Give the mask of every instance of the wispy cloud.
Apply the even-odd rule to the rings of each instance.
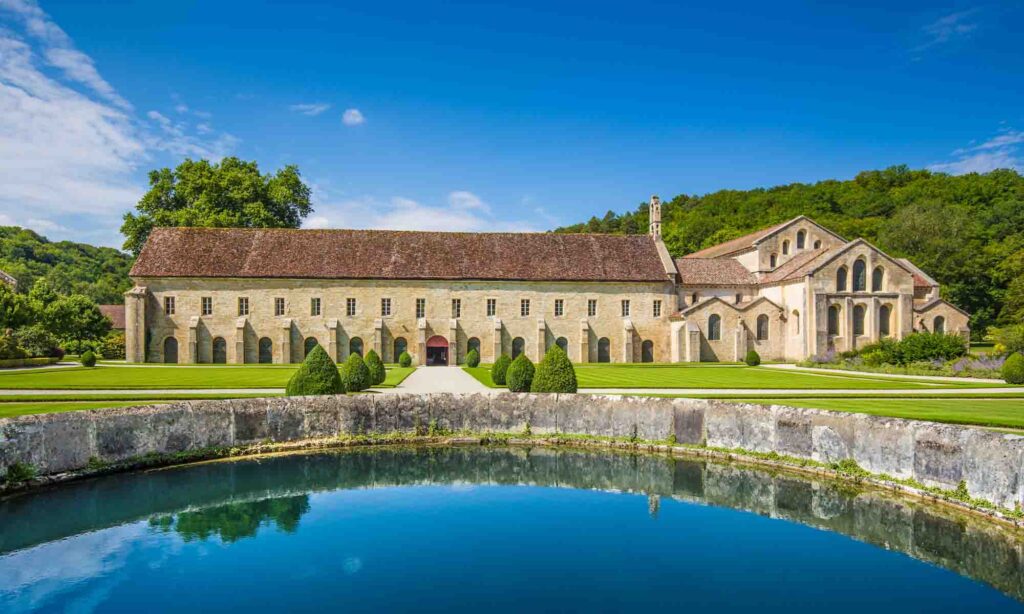
[[[912,52],[919,53],[934,47],[965,39],[972,35],[979,27],[977,16],[979,11],[978,7],[966,10],[952,13],[939,18],[922,27],[920,33],[923,42],[912,48]]]
[[[1024,140],[1024,132],[1008,129],[996,136],[988,139],[982,143],[955,150],[951,155],[957,159],[952,161],[934,164],[929,166],[929,170],[954,174],[983,173],[1002,168],[1024,170],[1024,158],[1021,151]]]
[[[288,106],[290,111],[309,116],[316,116],[321,114],[330,109],[331,105],[327,103],[301,103]]]
[[[342,118],[343,123],[348,126],[354,126],[362,124],[365,122],[365,117],[359,109],[355,108],[349,108],[344,111]]]

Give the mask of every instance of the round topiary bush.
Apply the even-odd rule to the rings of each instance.
[[[384,382],[386,375],[386,370],[383,363],[377,353],[371,349],[366,355],[364,360],[369,373],[369,381],[370,385],[378,385]]]
[[[523,353],[513,360],[506,373],[506,381],[509,390],[513,392],[530,392],[535,373],[534,363]]]
[[[1002,368],[1002,376],[1007,383],[1019,385],[1024,384],[1024,354],[1016,353],[1008,357]]]
[[[357,353],[351,353],[342,370],[342,376],[345,389],[349,392],[356,392],[365,390],[371,386],[369,370],[362,356]]]
[[[96,358],[95,354],[91,351],[87,351],[81,355],[80,360],[81,364],[85,367],[94,367],[96,364]]]
[[[745,364],[749,366],[758,366],[761,362],[761,358],[759,354],[754,350],[749,350],[746,354],[744,360]]]
[[[408,352],[404,351],[399,357],[398,362],[401,367],[410,367],[412,363],[412,357]]]
[[[577,389],[577,380],[573,365],[564,351],[559,346],[553,345],[538,365],[530,388],[531,392],[540,393],[575,393]]]
[[[289,380],[286,389],[286,395],[291,396],[330,395],[346,393],[346,389],[335,363],[321,346],[317,345],[307,356],[303,362]]]
[[[472,368],[479,366],[480,361],[480,357],[479,352],[475,349],[468,352],[465,359],[466,365]]]
[[[501,354],[492,366],[491,371],[491,377],[494,384],[501,386],[506,385],[507,381],[506,379],[507,373],[512,361],[506,354]]]

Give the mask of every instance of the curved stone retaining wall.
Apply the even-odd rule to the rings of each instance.
[[[973,428],[855,414],[786,407],[701,400],[579,395],[506,395],[369,395],[248,399],[182,402],[158,407],[148,406],[27,416],[0,420],[0,476],[14,463],[29,464],[42,476],[86,468],[90,462],[115,463],[154,454],[171,454],[209,448],[365,434],[410,433],[434,422],[442,430],[484,432],[522,432],[528,423],[533,434],[555,433],[660,440],[674,434],[678,443],[783,454],[828,463],[850,458],[872,473],[915,479],[926,485],[954,489],[964,480],[970,494],[1012,510],[1022,503],[1024,438]]]

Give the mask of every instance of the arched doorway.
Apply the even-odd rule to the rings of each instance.
[[[349,342],[349,354],[359,354],[361,357],[363,354],[363,340],[359,337],[352,337]]]
[[[945,318],[942,316],[936,316],[933,321],[933,332],[937,334],[945,334]]]
[[[163,362],[170,364],[174,363],[174,364],[178,363],[178,344],[176,338],[172,337],[167,337],[163,344]]]
[[[403,337],[399,337],[394,340],[393,345],[393,355],[392,360],[397,363],[401,355],[407,351],[407,340]]]
[[[558,337],[555,342],[555,344],[568,354],[568,342],[567,338],[563,337]]]
[[[226,350],[227,348],[225,339],[221,337],[216,337],[212,343],[212,362],[215,364],[225,364],[227,361]]]
[[[610,363],[610,339],[603,337],[598,340],[598,363]]]
[[[479,355],[481,343],[479,339],[475,337],[473,337],[468,340],[467,345],[467,354],[475,349]]]
[[[641,362],[648,363],[654,363],[654,346],[653,341],[649,340],[643,340],[641,347]]]
[[[319,345],[317,339],[314,337],[309,337],[305,339],[304,346],[304,357],[309,355],[312,350]]]
[[[439,335],[435,335],[427,340],[426,345],[426,366],[448,366],[448,361],[449,345],[446,338]]]
[[[273,344],[271,339],[263,336],[258,343],[258,362],[261,364],[269,364],[273,362]]]
[[[524,352],[525,346],[525,340],[521,337],[517,337],[513,339],[512,346],[512,357],[513,361],[517,357]]]

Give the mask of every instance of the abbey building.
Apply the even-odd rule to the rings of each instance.
[[[849,350],[887,336],[899,338],[917,329],[968,335],[968,315],[940,298],[938,284],[908,260],[892,258],[860,238],[849,242],[803,216],[680,258],[672,258],[661,239],[660,202],[652,196],[648,235],[605,235],[530,233],[456,233],[357,230],[158,228],[152,232],[130,274],[136,286],[126,294],[125,319],[129,362],[233,363],[295,363],[319,343],[338,361],[373,348],[389,363],[406,351],[421,365],[456,364],[474,347],[487,363],[500,354],[526,353],[535,362],[556,343],[576,362],[664,362],[739,361],[753,348],[766,360],[796,361],[832,350]]]

